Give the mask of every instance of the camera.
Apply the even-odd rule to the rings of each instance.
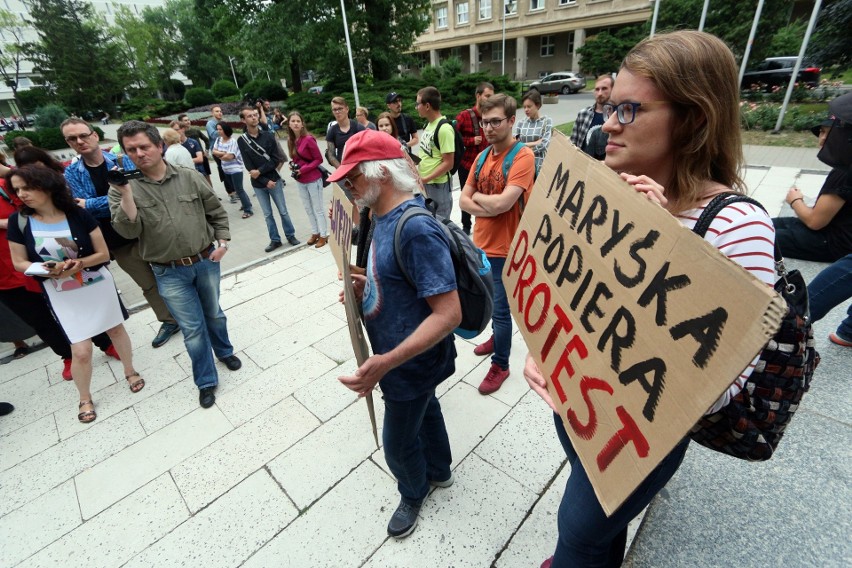
[[[145,175],[139,170],[134,170],[114,169],[108,171],[107,178],[108,176],[108,182],[112,185],[122,186],[128,184],[129,181],[135,179],[141,179]]]
[[[291,177],[294,179],[298,180],[301,174],[300,170],[301,166],[293,161],[289,161],[289,166],[291,170]]]

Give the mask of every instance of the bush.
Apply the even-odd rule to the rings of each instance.
[[[242,90],[244,97],[250,97],[251,99],[262,98],[271,101],[282,101],[287,99],[288,93],[280,84],[272,81],[258,79],[250,82],[245,85]]]
[[[226,80],[220,80],[213,83],[211,89],[217,98],[223,98],[241,94],[239,90],[233,82]]]
[[[121,106],[122,120],[145,120],[146,118],[162,116],[177,113],[183,111],[186,105],[181,101],[168,101],[160,99],[150,98],[139,97],[123,102]]]
[[[176,79],[169,79],[160,83],[159,88],[164,98],[170,101],[179,101],[183,99],[187,89],[183,82]]]
[[[53,150],[62,149],[68,147],[60,128],[56,127],[41,128],[37,130],[38,146],[47,150]],[[35,145],[37,141],[33,141]]]
[[[26,137],[32,142],[34,146],[39,146],[38,139],[38,133],[33,131],[12,130],[5,133],[4,137],[4,141],[8,149],[10,154],[14,151],[13,142],[14,139],[20,137]]]
[[[68,116],[67,112],[61,107],[57,105],[46,105],[36,109],[35,113],[37,116],[35,123],[37,129],[53,127],[58,127]]]
[[[187,104],[191,107],[197,107],[215,103],[216,101],[216,97],[210,89],[195,87],[187,90],[184,97]]]

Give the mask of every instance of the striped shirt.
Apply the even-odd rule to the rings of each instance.
[[[747,203],[734,203],[722,209],[712,222],[704,238],[726,256],[741,266],[768,286],[773,286],[775,282],[774,253],[775,232],[771,219],[762,209]],[[728,404],[732,398],[742,390],[758,359],[755,358],[706,413],[710,414],[717,411]],[[680,213],[677,218],[683,225],[692,230],[705,207],[701,207]]]

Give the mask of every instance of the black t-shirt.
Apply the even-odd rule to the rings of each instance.
[[[406,143],[410,141],[413,134],[417,132],[417,127],[413,119],[409,116],[403,113],[394,119],[396,124],[399,138],[402,143]]]
[[[827,238],[829,246],[838,257],[852,254],[852,174],[847,168],[833,168],[829,174],[820,191],[820,195],[836,195],[844,200],[844,204],[825,228]]]
[[[327,142],[333,143],[335,157],[339,163],[342,161],[343,150],[346,142],[356,133],[365,130],[365,127],[361,125],[355,120],[350,120],[349,125],[349,130],[345,133],[341,131],[339,124],[335,122],[328,130],[326,138]]]
[[[134,242],[137,239],[126,239],[115,231],[111,224],[109,217],[97,219],[107,245],[109,249],[113,249],[120,248]],[[87,170],[94,185],[97,196],[102,197],[108,195],[109,187],[106,162],[102,162],[99,166],[92,167],[84,163]]]

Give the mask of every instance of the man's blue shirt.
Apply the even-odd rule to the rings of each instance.
[[[107,196],[98,196],[94,185],[82,157],[74,163],[67,167],[64,173],[66,180],[74,198],[86,199],[85,209],[96,218],[110,218],[110,213]],[[117,156],[109,151],[102,151],[108,171],[117,166]],[[121,163],[124,170],[133,170],[137,169],[135,165],[125,154]]]

